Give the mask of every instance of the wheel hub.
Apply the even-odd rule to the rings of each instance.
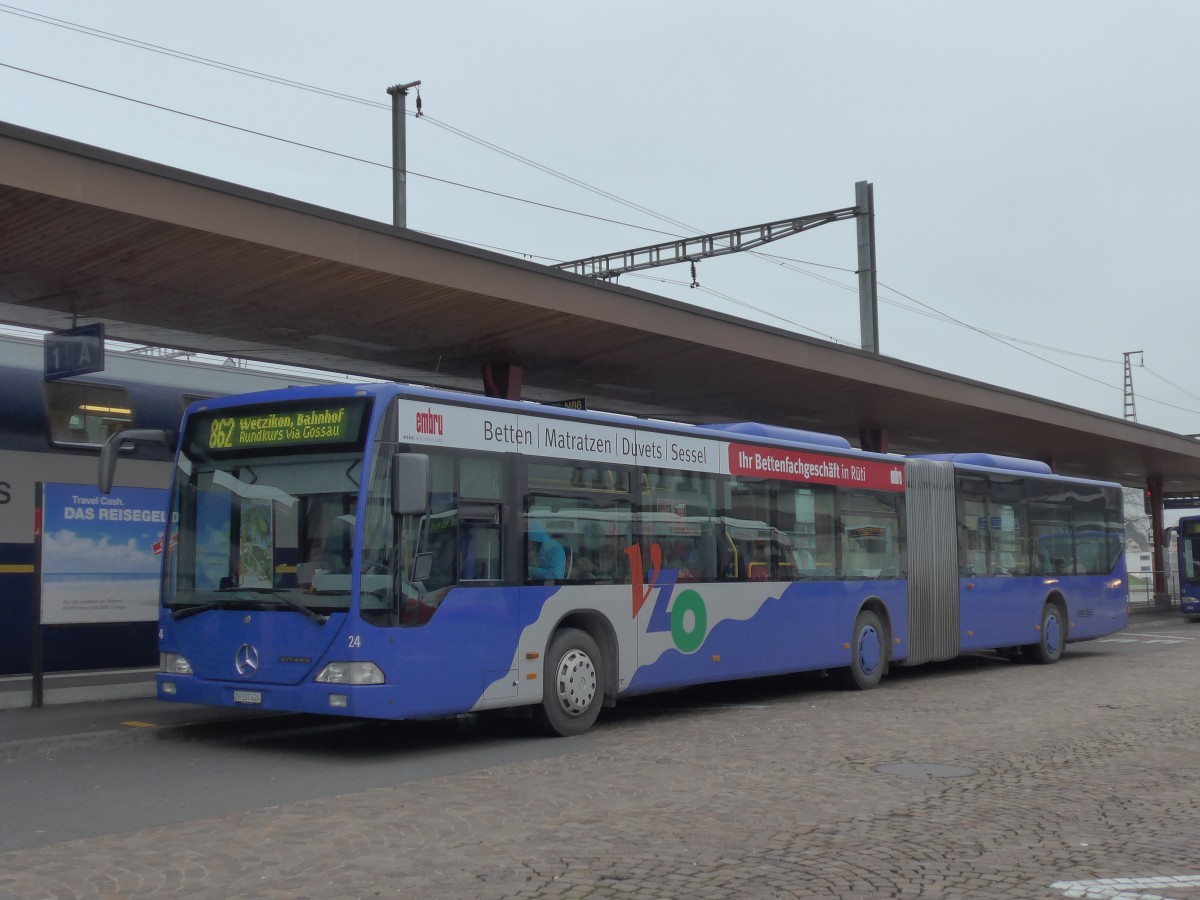
[[[858,651],[860,666],[865,673],[872,674],[880,663],[882,655],[882,643],[878,633],[873,627],[866,627],[860,636]]]
[[[1062,638],[1059,620],[1056,615],[1049,615],[1045,623],[1044,636],[1046,647],[1052,654],[1059,650]]]
[[[595,696],[597,689],[597,676],[594,664],[590,657],[580,649],[572,649],[564,655],[557,666],[555,690],[558,701],[564,712],[571,716],[578,716],[587,711]]]

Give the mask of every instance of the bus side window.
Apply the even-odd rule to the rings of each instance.
[[[459,578],[464,581],[483,580],[498,580],[501,576],[501,505],[475,502],[463,502],[459,508],[460,530],[459,559]]]
[[[842,553],[843,575],[848,578],[894,578],[900,575],[900,521],[897,497],[893,494],[874,494],[839,488],[843,529],[842,536],[843,542]]]
[[[779,498],[779,529],[789,536],[792,552],[792,564],[780,566],[783,580],[829,578],[837,576],[837,545],[839,540],[834,507],[835,501],[835,489],[831,487],[813,486],[798,488],[789,485],[781,488]]]

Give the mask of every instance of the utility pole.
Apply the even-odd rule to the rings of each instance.
[[[856,219],[858,243],[858,263],[861,347],[864,351],[879,354],[877,278],[874,224],[873,184],[865,181],[856,182]]]
[[[406,133],[405,117],[406,98],[409,90],[421,84],[420,80],[401,85],[394,85],[386,89],[392,100],[392,139],[393,161],[393,224],[398,227],[407,227],[406,200]],[[417,116],[421,115],[421,101],[418,89],[417,106]]]
[[[1135,399],[1132,376],[1131,358],[1134,354],[1139,356],[1139,364],[1144,364],[1142,357],[1143,351],[1124,352],[1124,419],[1133,422],[1137,422]]]

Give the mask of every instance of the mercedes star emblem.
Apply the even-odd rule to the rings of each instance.
[[[238,649],[235,655],[235,666],[239,674],[246,677],[256,674],[259,666],[259,652],[254,646],[248,643],[243,643]]]

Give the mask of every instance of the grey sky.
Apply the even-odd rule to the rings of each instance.
[[[23,0],[0,9],[0,119],[374,219],[391,222],[389,84],[420,79],[426,121],[408,119],[408,223],[415,229],[549,262],[654,243],[683,230],[503,156],[438,125],[450,126],[701,231],[726,229],[853,205],[856,180],[875,185],[882,350],[886,355],[1120,417],[1124,351],[1144,350],[1145,367],[1134,370],[1139,422],[1183,433],[1200,433],[1200,384],[1189,382],[1194,342],[1193,209],[1199,196],[1193,87],[1200,82],[1200,5],[1187,0],[1031,2],[628,2],[230,2],[182,4],[128,0]],[[859,339],[853,223],[840,223],[768,246],[788,264],[741,255],[702,262],[696,291],[684,265],[622,279],[625,284],[855,346]],[[363,99],[355,103],[151,52],[17,15],[22,10]],[[193,119],[14,70],[13,66],[364,160],[350,160]],[[452,186],[424,175],[650,229],[613,224]]]

